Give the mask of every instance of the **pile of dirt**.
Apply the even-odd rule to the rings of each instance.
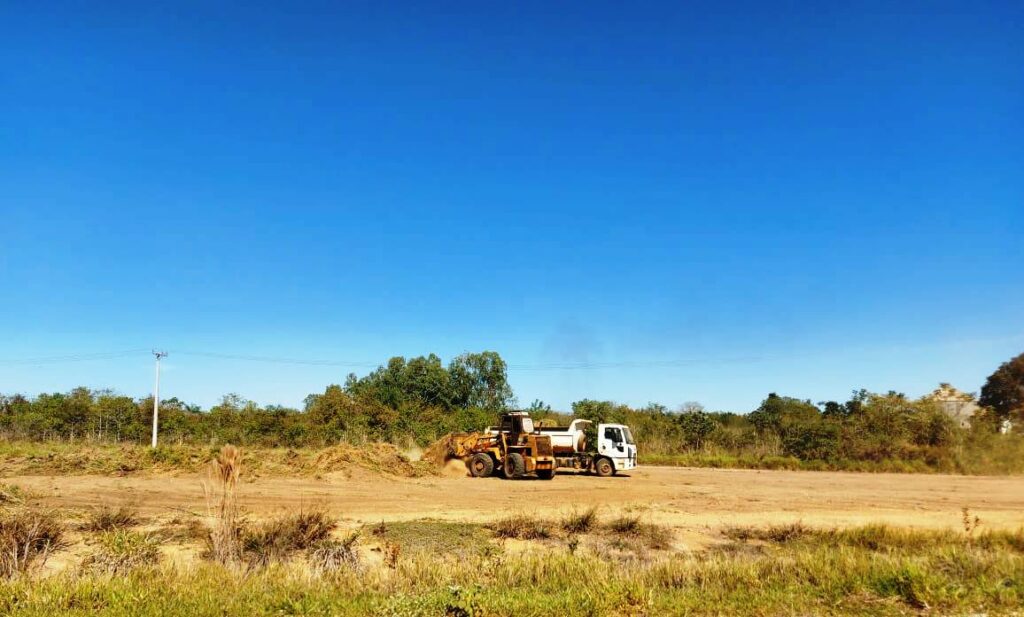
[[[426,475],[434,475],[434,471],[428,466],[411,461],[392,444],[384,443],[372,443],[360,446],[342,444],[319,451],[307,467],[309,471],[316,473],[330,473],[347,471],[355,467],[382,474],[403,477],[420,477]]]
[[[8,475],[103,475],[118,476],[154,474],[163,475],[189,475],[202,472],[219,451],[216,447],[185,444],[162,446],[156,450],[137,444],[99,444],[56,442],[0,442],[0,468]],[[412,461],[391,444],[372,443],[358,446],[343,444],[322,449],[306,449],[242,447],[242,463],[245,477],[250,478],[297,475],[314,476],[360,469],[384,475],[403,477],[419,477],[439,474],[438,470],[426,463]]]

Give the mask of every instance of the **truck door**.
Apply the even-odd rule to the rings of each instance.
[[[604,426],[601,437],[600,452],[608,456],[615,457],[622,457],[625,453],[625,445],[621,430],[616,427]]]

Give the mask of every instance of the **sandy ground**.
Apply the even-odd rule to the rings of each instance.
[[[301,508],[322,508],[351,523],[427,518],[470,521],[482,521],[517,512],[551,515],[576,507],[597,505],[607,513],[629,510],[677,528],[692,544],[702,544],[726,525],[760,525],[798,521],[815,526],[844,526],[875,522],[924,527],[959,527],[964,506],[988,528],[1015,528],[1024,526],[1024,477],[982,477],[968,476],[772,471],[645,467],[610,479],[561,473],[552,481],[529,480],[473,479],[452,468],[445,477],[412,479],[384,478],[367,473],[320,478],[262,478],[239,485],[240,504],[251,516],[261,517]],[[148,515],[207,512],[201,478],[195,477],[22,476],[3,479],[28,489],[47,505],[74,508],[129,503]]]

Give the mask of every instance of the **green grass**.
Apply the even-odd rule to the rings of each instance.
[[[130,572],[123,576],[75,575],[0,581],[0,614],[22,617],[160,615],[165,617],[241,615],[487,615],[545,616],[759,614],[908,615],[928,611],[938,614],[965,613],[1010,614],[1024,605],[1024,554],[1016,543],[1021,534],[990,532],[987,540],[953,532],[927,532],[877,527],[837,531],[808,531],[767,536],[769,544],[762,552],[715,551],[697,554],[675,554],[648,564],[624,566],[616,561],[552,551],[544,554],[500,555],[404,554],[393,567],[343,568],[324,578],[295,562],[246,573],[206,563],[183,571],[166,566]]]
[[[418,555],[441,556],[446,555],[469,556],[489,554],[493,551],[489,533],[482,525],[446,521],[424,520],[417,520],[374,524],[364,527],[362,535],[369,541],[395,546],[402,555]]]

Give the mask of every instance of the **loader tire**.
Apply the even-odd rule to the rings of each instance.
[[[486,478],[492,475],[494,470],[494,461],[489,454],[482,453],[476,453],[467,462],[467,466],[471,475],[474,477]]]
[[[554,470],[539,470],[536,472],[538,478],[544,480],[550,480],[554,478],[555,472]]]
[[[603,457],[596,460],[594,464],[594,470],[599,477],[610,477],[615,471],[613,463],[608,459]]]
[[[504,466],[504,476],[509,479],[521,477],[525,474],[525,462],[521,454],[512,452],[514,453],[507,454]]]

